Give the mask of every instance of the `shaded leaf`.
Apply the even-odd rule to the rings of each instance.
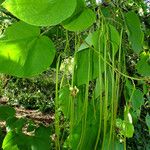
[[[25,118],[21,118],[19,119],[15,117],[12,118],[9,118],[6,122],[6,126],[7,132],[11,131],[12,130],[17,129],[17,131],[20,131],[21,133],[22,129],[26,123],[26,119]]]
[[[112,47],[112,51],[115,51],[110,53],[113,53],[115,55],[117,53],[119,46],[120,40],[120,36],[118,32],[114,26],[110,25],[109,26],[109,32],[111,45]]]
[[[146,118],[146,123],[149,130],[149,134],[150,132],[150,115],[148,114],[147,113],[145,120]]]
[[[33,150],[42,150],[40,149],[49,150],[51,148],[50,141],[50,129],[48,126],[47,128],[43,126],[40,126],[40,127],[36,129],[35,134],[34,136],[28,136],[22,133],[21,132],[17,133],[13,130],[13,131],[8,132],[4,139],[2,147],[7,150],[8,149],[11,147],[13,147],[17,145],[19,149],[24,150],[28,150],[26,149]]]
[[[70,106],[71,102],[70,91],[69,86],[67,86],[63,87],[60,91],[59,98],[60,103],[59,101],[60,105],[60,107],[62,111],[67,118],[69,118],[71,110],[70,111],[71,107],[71,104]]]
[[[15,109],[9,106],[0,106],[0,120],[6,121],[7,119],[12,117],[15,116],[15,112],[16,113]]]
[[[144,51],[140,56],[140,59],[137,64],[136,68],[139,74],[143,75],[144,76],[150,76],[150,53],[147,53],[147,55]]]
[[[63,27],[68,30],[73,31],[83,31],[87,29],[89,27],[95,22],[96,18],[95,13],[90,9],[87,8],[83,10],[83,11],[69,19],[64,22],[63,23]]]
[[[104,91],[104,84],[103,81],[100,81],[100,79],[98,78],[96,79],[96,85],[94,90],[94,99],[97,99],[100,96],[100,90],[101,92]],[[101,82],[101,83],[100,82]],[[102,87],[101,87],[102,86]]]
[[[137,53],[138,53],[142,50],[143,46],[144,35],[141,29],[141,26],[140,21],[138,17],[134,12],[131,11],[125,14],[125,19],[128,30],[128,38],[131,43],[133,51]]]
[[[131,81],[127,79],[126,80],[124,92],[125,100],[128,101],[126,102],[131,101],[132,96],[135,90],[135,88],[133,84],[132,82],[131,84]]]
[[[108,150],[112,149],[117,150],[124,150],[124,146],[122,142],[121,144],[118,139],[114,138],[116,139],[112,139],[114,140],[109,142],[111,143],[108,144],[109,138],[109,134],[107,134],[104,140],[104,149]]]
[[[98,61],[99,63],[99,58],[97,54],[98,53],[96,53],[91,49],[87,49],[77,52],[77,56],[76,73],[76,78],[77,84],[78,86],[84,84],[85,84],[89,81],[95,79],[99,74],[99,66]],[[103,65],[101,65],[103,71]],[[88,75],[89,73],[89,77]]]
[[[37,130],[36,128],[35,135],[35,136],[30,139],[31,150],[39,150],[43,149],[45,150],[49,150],[51,149],[50,136],[51,131],[49,127],[40,126]]]
[[[134,93],[131,100],[133,108],[136,110],[140,108],[144,103],[144,99],[142,91],[141,91],[138,89],[137,88],[134,92]]]
[[[69,138],[72,137],[71,142],[72,143],[70,143],[73,150],[75,150],[79,148],[80,149],[84,149],[89,150],[93,149],[93,148],[95,145],[96,140],[97,136],[98,129],[99,125],[98,123],[99,123],[98,119],[95,119],[94,114],[94,112],[92,104],[89,104],[88,108],[86,124],[86,128],[81,127],[83,126],[82,121],[78,122],[73,128],[73,132],[71,136],[67,138],[69,139],[66,140],[70,140]],[[83,140],[81,144],[80,141],[81,136],[84,136],[82,137],[83,139],[81,140]],[[81,135],[83,130],[84,130],[85,135]],[[69,141],[65,141],[67,142]]]
[[[4,1],[5,0],[0,0],[0,6]]]

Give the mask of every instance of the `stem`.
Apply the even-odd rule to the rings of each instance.
[[[113,68],[115,67],[115,63],[114,52],[114,47],[112,44],[112,68],[113,66],[112,70],[110,67],[111,75],[112,73],[111,78],[112,82],[110,83],[112,84],[111,91],[112,91],[111,98],[111,118],[110,127],[109,140],[108,145],[109,147],[110,143],[113,143],[112,137],[112,133],[114,126],[114,102],[116,98],[117,100],[116,96],[115,91],[116,93],[115,88],[116,88],[115,85],[115,73]]]
[[[100,112],[99,117],[99,126],[97,138],[95,146],[94,150],[95,149],[96,150],[97,148],[101,133],[102,118],[102,106],[103,100],[102,102],[103,97],[102,94],[103,90],[102,83],[102,69],[101,71],[102,64],[101,66],[102,62],[100,56],[99,58],[99,81],[98,79],[100,89],[99,90],[100,94],[99,101],[99,112],[100,110],[99,114]],[[101,51],[100,44],[102,36],[104,31],[103,26],[103,22],[102,25],[102,29],[101,29],[98,41],[98,47],[99,45],[98,49],[99,47],[99,53]]]
[[[107,111],[108,102],[108,85],[107,70],[107,62],[106,64],[107,58],[107,46],[108,32],[108,28],[105,24],[106,29],[105,33],[106,35],[106,39],[104,36],[104,89],[105,93],[104,102],[104,109],[103,114],[104,124],[103,128],[104,126],[103,133],[103,137],[102,150],[104,150],[104,147],[106,139],[107,124],[108,110]]]
[[[56,72],[56,85],[55,89],[56,87],[55,94],[55,129],[56,139],[55,143],[56,147],[56,150],[60,150],[60,146],[59,139],[60,134],[59,119],[59,110],[58,112],[59,104],[58,90],[59,80],[58,82],[59,74],[59,68],[60,60],[60,56],[59,56],[57,61]]]

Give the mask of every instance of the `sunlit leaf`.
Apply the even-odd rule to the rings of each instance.
[[[75,10],[76,6],[76,0],[54,0],[5,0],[5,3],[4,1],[3,6],[15,16],[23,21],[33,25],[42,26],[55,25],[60,23],[64,20],[71,16]]]
[[[134,129],[134,128],[133,124],[128,122],[129,121],[122,120],[118,118],[117,120],[116,118],[116,127],[119,128],[120,134],[124,136],[129,138],[133,137]]]
[[[40,36],[40,31],[38,27],[36,27],[26,24],[22,22],[17,22],[19,23],[16,23],[11,26],[6,30],[5,37],[0,40],[0,72],[20,77],[28,77],[36,75],[44,71],[50,66],[53,61],[55,54],[55,48],[53,43],[48,37],[44,36]]]
[[[8,149],[12,147],[16,147],[17,144],[18,148],[20,147],[22,150],[24,150],[28,148],[28,143],[29,141],[28,136],[27,136],[22,133],[16,133],[15,131],[12,131],[8,132],[3,141],[2,148],[7,150]]]
[[[124,127],[125,132],[125,136],[129,138],[133,137],[134,129],[134,128],[133,124],[129,123],[125,123],[125,129]]]
[[[18,146],[16,145],[12,146],[11,146],[4,149],[5,150],[11,150],[9,149],[14,150],[19,150]]]

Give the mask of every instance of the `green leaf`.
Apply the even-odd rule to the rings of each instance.
[[[131,109],[130,111],[133,121],[134,125],[135,124],[137,123],[141,113],[141,109],[137,109],[135,110]]]
[[[86,42],[83,42],[79,48],[78,52],[79,51],[92,47],[93,45],[96,52],[97,50],[97,53],[101,52],[101,56],[104,52],[104,37],[106,33],[105,30],[105,26],[103,30],[104,31],[99,30],[99,29],[92,33],[89,33],[87,37],[86,37],[84,41]]]
[[[78,31],[83,31],[87,29],[89,27],[95,22],[96,18],[95,13],[90,9],[87,8],[83,10],[83,11],[76,15],[63,22],[63,27],[68,30],[72,31],[76,31],[80,32]]]
[[[15,146],[11,146],[4,149],[5,150],[19,150],[18,146],[16,144]]]
[[[86,42],[83,42],[80,46],[78,50],[79,51],[89,48],[90,46],[94,46],[95,41],[97,41],[98,33],[100,32],[95,31],[97,32],[91,33],[89,33],[87,37],[86,37],[84,41]]]
[[[9,132],[8,132],[3,141],[2,148],[5,150],[5,149],[7,150],[11,150],[8,148],[15,147],[16,147],[16,145],[22,149],[20,150],[24,150],[28,148],[28,143],[29,141],[28,136],[25,135],[21,133],[16,133],[15,131],[11,131]]]
[[[50,128],[48,127],[40,126],[40,127],[36,129],[35,134],[34,136],[28,136],[20,132],[18,133],[15,132],[15,130],[8,132],[4,139],[3,143],[2,148],[7,150],[8,149],[12,147],[17,145],[19,149],[24,150],[30,149],[31,150],[42,150],[40,149],[49,150],[51,148],[50,141]]]
[[[40,127],[36,129],[35,134],[35,136],[41,138],[45,138],[46,139],[50,137],[50,135],[51,131],[49,127],[46,127],[42,125]]]
[[[96,79],[96,85],[94,90],[94,99],[97,99],[100,96],[100,91],[104,91],[104,84],[103,81],[100,81],[100,79],[99,78]],[[100,82],[102,82],[100,83]],[[100,85],[102,85],[100,86]],[[101,87],[101,86],[103,86]]]
[[[86,4],[85,0],[75,0],[77,1],[76,12],[75,10],[74,14],[79,12],[83,10],[86,6]]]
[[[108,144],[109,139],[110,135],[108,134],[107,134],[104,140],[104,149],[107,150],[113,149],[116,150],[124,150],[124,146],[122,142],[121,144],[118,139],[114,138],[116,139],[111,139],[110,143]]]
[[[71,144],[71,148],[74,150],[78,149],[78,148],[82,150],[84,149],[89,150],[93,149],[93,148],[95,145],[96,140],[98,131],[99,124],[99,120],[97,119],[95,119],[94,114],[93,105],[90,103],[88,106],[87,117],[86,124],[86,128],[83,128],[82,123],[82,121],[79,122],[79,120],[77,121],[78,123],[74,125],[72,134],[71,137],[72,135]],[[81,139],[80,139],[82,136],[83,140],[81,145],[80,143],[80,147],[79,144]],[[84,135],[82,135],[82,131],[84,130]]]
[[[9,106],[0,106],[0,120],[5,121],[9,118],[13,117],[13,115],[14,117],[16,112],[15,109]]]
[[[135,90],[135,88],[133,84],[132,84],[130,80],[126,79],[125,87],[124,92],[125,99],[127,102],[131,101],[132,96]]]
[[[31,149],[32,150],[43,150],[41,149],[46,150],[50,150],[51,148],[50,139],[50,135],[51,131],[49,127],[40,126],[37,130],[36,128],[35,135],[36,136],[31,137],[30,141]]]
[[[71,18],[79,13],[83,11],[83,10],[86,6],[85,0],[76,0],[77,4],[76,3],[76,8],[74,12],[70,18]]]
[[[25,118],[21,118],[19,119],[15,117],[11,117],[13,118],[9,118],[6,122],[7,132],[11,131],[12,130],[17,129],[17,131],[22,131],[22,129],[26,123],[26,119]]]
[[[138,62],[136,68],[139,74],[143,75],[144,76],[150,76],[150,53],[147,53],[143,52],[140,56],[140,60]]]
[[[133,50],[135,53],[139,53],[142,50],[143,46],[144,35],[141,29],[141,26],[140,21],[138,17],[134,12],[131,11],[125,14],[125,19],[128,30],[128,38],[131,43]]]
[[[141,91],[138,89],[137,88],[134,92],[134,93],[131,100],[134,111],[135,110],[139,109],[144,103],[144,99],[142,91]]]
[[[125,136],[128,138],[129,138],[133,137],[134,129],[134,128],[133,124],[129,123],[125,123],[125,130],[124,128],[125,132]]]
[[[120,36],[118,32],[114,26],[110,25],[109,26],[109,30],[110,40],[112,48],[112,51],[114,51],[113,54],[115,55],[117,53],[119,46],[120,40]]]
[[[128,138],[129,138],[133,137],[134,129],[134,128],[133,124],[128,122],[127,120],[127,122],[118,118],[116,120],[116,127],[118,127],[120,131],[120,134]]]
[[[99,72],[99,64],[98,66],[99,59],[98,55],[91,49],[86,49],[84,50],[79,51],[77,52],[77,56],[76,73],[76,78],[77,84],[78,86],[84,84],[85,84],[89,81],[88,80],[90,81],[94,79],[98,76]],[[104,70],[103,67],[103,65],[101,65],[102,70]],[[89,72],[89,76],[88,78],[88,74]]]
[[[147,113],[145,120],[146,118],[146,124],[149,130],[149,134],[150,132],[150,115],[148,114]]]
[[[11,26],[6,30],[5,37],[0,40],[0,72],[20,77],[30,77],[38,74],[46,70],[50,65],[53,61],[55,54],[55,48],[53,43],[48,37],[44,36],[40,36],[40,31],[38,27],[36,27],[26,24],[22,22],[17,22]]]
[[[100,72],[103,73],[104,71],[104,62],[100,55],[103,57],[104,48],[105,28],[103,31],[97,30],[97,31],[90,34],[89,33],[88,37],[84,40],[87,41],[80,45],[78,52],[77,53],[77,58],[76,77],[77,85],[87,84],[88,80],[90,81],[94,79],[98,76]],[[89,48],[93,46],[94,46],[94,50],[91,48]],[[89,79],[88,76],[88,72],[89,74]],[[102,71],[99,71],[100,70]]]
[[[76,6],[76,0],[54,0],[6,0],[3,4],[4,7],[15,16],[21,20],[30,24],[40,26],[46,26],[55,25],[60,23],[64,20],[68,18],[72,15],[75,10]]]
[[[0,6],[4,1],[5,0],[0,0]]]
[[[59,98],[60,103],[60,107],[62,111],[67,118],[69,118],[71,110],[70,109],[71,107],[70,103],[71,105],[70,91],[69,86],[67,86],[63,87],[60,91]]]

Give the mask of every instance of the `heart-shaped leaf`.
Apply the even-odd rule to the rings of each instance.
[[[6,0],[3,4],[3,6],[15,16],[23,21],[33,25],[42,26],[55,25],[60,23],[64,20],[68,18],[72,15],[75,10],[76,6],[76,0],[36,0]]]
[[[23,22],[19,22],[17,23],[16,23],[11,26],[6,30],[5,37],[0,40],[0,72],[20,77],[28,77],[36,75],[47,69],[53,61],[55,54],[55,48],[53,43],[48,37],[44,36],[40,36],[40,31],[38,27],[32,26],[27,24]]]

